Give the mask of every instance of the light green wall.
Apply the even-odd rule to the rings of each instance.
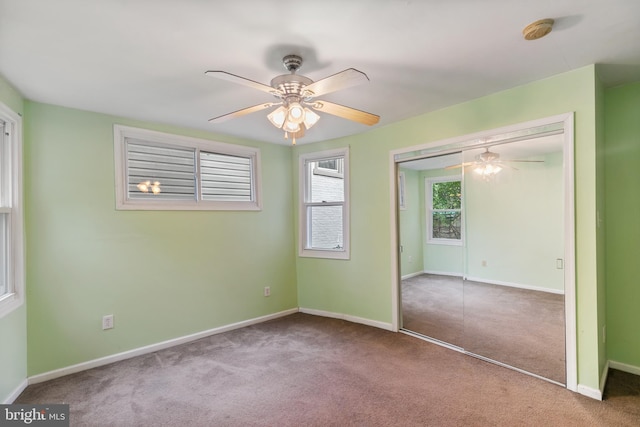
[[[640,82],[634,84],[608,89],[605,94],[606,142],[605,162],[606,172],[605,196],[606,210],[605,220],[606,236],[606,321],[607,327],[606,342],[608,359],[640,368],[640,334],[637,329],[640,324],[640,263],[637,258],[640,251],[640,192],[636,187],[640,181]]]
[[[575,141],[577,284],[578,384],[598,390],[600,381],[598,328],[597,323],[598,302],[595,217],[596,203],[595,65],[576,70],[373,130],[367,133],[326,142],[296,146],[292,167],[297,171],[297,158],[299,154],[333,148],[349,146],[351,151],[351,261],[342,261],[306,258],[298,258],[297,280],[300,306],[361,317],[383,322],[392,322],[392,282],[391,265],[395,250],[391,248],[389,151],[569,112],[575,112]],[[295,202],[298,202],[296,182]]]
[[[27,329],[26,308],[24,304],[1,319],[0,321],[0,403],[4,402],[9,395],[20,386],[27,376]],[[19,92],[0,75],[0,101],[16,113],[23,115],[24,101]]]
[[[138,122],[110,116],[27,101],[24,112],[29,119],[25,131],[25,172],[28,285],[28,374],[33,375],[174,338],[297,307],[291,188],[290,147],[218,137],[208,133]],[[261,149],[263,210],[258,212],[198,211],[115,211],[113,133],[114,123],[221,141],[256,146]],[[101,317],[106,314],[114,314],[115,328],[107,331],[101,330]],[[264,286],[271,286],[271,297],[263,297]]]
[[[605,211],[605,182],[606,178],[605,161],[605,117],[604,104],[605,100],[604,87],[598,75],[599,67],[596,66],[595,92],[596,108],[594,120],[596,125],[596,226],[597,280],[597,336],[599,353],[598,358],[599,371],[604,375],[608,357],[605,339],[606,313],[606,227],[604,223]]]
[[[472,172],[465,173],[464,188],[466,263],[466,275],[472,280],[476,279],[508,283],[558,291],[564,291],[564,271],[556,268],[556,260],[564,257],[564,204],[562,151],[545,156],[544,163],[516,163],[517,170],[506,167],[490,181],[481,179]]]
[[[400,255],[401,267],[401,276],[406,276],[424,271],[423,260],[423,247],[422,245],[424,233],[422,211],[421,207],[424,206],[420,184],[420,172],[410,169],[400,168],[405,176],[405,209],[399,211],[400,244],[403,249]]]

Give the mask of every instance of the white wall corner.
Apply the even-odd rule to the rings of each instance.
[[[382,322],[350,315],[339,313],[332,312],[321,310],[312,309],[300,307],[299,311],[302,313],[324,317],[339,319],[344,320],[355,323],[358,323],[394,332],[393,327],[391,323]]]
[[[28,380],[24,379],[18,386],[15,390],[10,393],[2,402],[2,404],[12,404],[26,388],[28,385]]]
[[[580,394],[601,401],[603,397],[603,394],[601,390],[596,389],[584,385],[578,384],[577,389],[576,391]]]

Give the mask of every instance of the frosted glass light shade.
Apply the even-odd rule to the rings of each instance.
[[[304,108],[304,124],[306,128],[306,129],[310,129],[320,118],[321,117],[308,108]]]
[[[287,116],[287,110],[284,106],[280,106],[280,107],[270,113],[267,117],[274,126],[278,128],[282,128],[284,124],[285,120]]]

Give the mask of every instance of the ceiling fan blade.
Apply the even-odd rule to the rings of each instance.
[[[377,115],[341,105],[325,101],[316,101],[308,105],[318,111],[323,112],[371,126],[379,122],[380,117]]]
[[[466,163],[457,164],[445,167],[444,169],[452,169],[466,167],[474,164],[474,162],[464,162]]]
[[[366,74],[353,68],[349,68],[340,72],[315,82],[305,87],[303,93],[305,97],[312,97],[319,96],[364,83],[369,81],[369,80]]]
[[[508,162],[523,162],[536,163],[536,162],[540,163],[544,163],[544,161],[542,160],[512,160],[504,159],[501,161]]]
[[[239,117],[271,107],[275,105],[279,105],[282,103],[263,103],[257,105],[239,110],[219,116],[209,119],[210,122],[214,123],[218,123],[223,122],[230,119]]]
[[[210,70],[205,72],[205,74],[216,78],[247,86],[270,94],[277,96],[281,95],[280,91],[270,86],[242,77],[224,71]]]

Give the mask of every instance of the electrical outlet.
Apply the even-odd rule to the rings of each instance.
[[[265,297],[269,297],[270,295],[270,287],[268,286],[267,285],[264,289],[264,295]]]
[[[481,263],[482,267],[486,267],[487,266],[487,262],[486,260],[482,260]]]
[[[108,315],[103,316],[102,321],[102,328],[103,330],[112,329],[114,326],[114,318],[112,314]]]
[[[412,255],[409,255],[408,258],[408,262],[411,263],[413,262],[413,258]]]

